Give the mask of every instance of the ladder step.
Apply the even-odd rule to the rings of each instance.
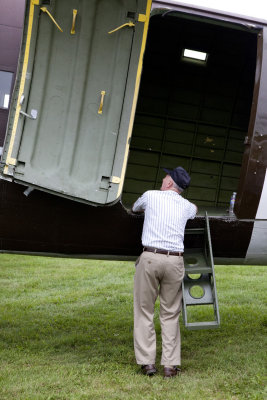
[[[207,266],[208,267],[185,267],[185,270],[186,274],[204,273],[210,273],[212,272],[212,268]]]
[[[209,321],[207,322],[199,322],[187,323],[187,328],[190,330],[196,330],[212,328],[218,328],[220,324],[219,322],[215,321]]]
[[[186,305],[199,305],[214,304],[213,289],[211,285],[210,278],[209,274],[203,275],[202,275],[197,279],[190,279],[189,277],[185,276],[183,283],[184,299]],[[196,294],[194,293],[194,289],[196,290]]]
[[[211,266],[208,266],[203,252],[190,253],[186,252],[188,253],[184,254],[184,262],[185,270],[188,271],[194,272],[194,270],[198,270],[196,271],[199,272],[203,269],[203,272],[205,272],[207,268],[211,269]]]

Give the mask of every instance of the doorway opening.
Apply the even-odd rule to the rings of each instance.
[[[181,165],[191,174],[191,185],[182,195],[214,215],[226,215],[232,193],[237,191],[241,170],[245,139],[248,133],[255,78],[257,47],[257,32],[244,26],[177,12],[156,11],[156,15],[151,16],[138,101],[122,198],[123,205],[129,208],[139,196],[147,190],[159,189],[165,173],[162,168],[172,168]],[[186,50],[203,53],[201,61],[192,56],[186,57]]]

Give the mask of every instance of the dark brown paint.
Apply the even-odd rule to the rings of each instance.
[[[1,250],[8,251],[47,253],[54,253],[70,255],[98,255],[137,256],[142,249],[141,242],[141,234],[144,217],[128,213],[120,203],[109,207],[96,207],[90,206],[38,191],[32,192],[28,198],[23,193],[24,187],[16,184],[0,181],[0,198],[1,202],[0,215],[0,236]],[[253,222],[243,222],[220,218],[211,218],[210,223],[214,257],[236,257],[241,258],[245,257],[253,226]],[[186,248],[199,247],[200,242],[195,235],[192,239],[188,236],[185,241]],[[187,228],[204,227],[204,217],[198,217],[194,220],[189,222]]]
[[[260,199],[265,177],[265,173],[267,165],[267,149],[266,142],[267,138],[266,121],[267,117],[266,104],[267,100],[266,91],[266,69],[262,68],[262,64],[266,62],[264,54],[263,47],[267,45],[263,35],[264,31],[266,35],[266,27],[258,35],[257,62],[253,100],[247,142],[245,145],[242,167],[235,210],[236,213],[239,218],[255,218]]]
[[[267,58],[266,54],[267,46],[267,41],[266,37],[267,31],[266,26],[259,35],[257,61],[257,70],[255,86],[255,98],[251,116],[251,122],[248,135],[249,141],[244,154],[242,174],[238,191],[240,194],[237,199],[237,204],[236,211],[239,218],[255,218],[259,203],[264,182],[267,165],[267,129],[266,125],[267,117],[267,111],[266,107],[267,101],[267,70],[266,72]],[[261,68],[262,64],[265,68]]]

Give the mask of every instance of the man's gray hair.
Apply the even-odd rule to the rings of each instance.
[[[173,183],[173,187],[181,193],[182,191],[183,193],[183,189],[178,186],[174,181],[172,178]]]

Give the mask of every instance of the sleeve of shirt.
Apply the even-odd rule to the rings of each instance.
[[[132,211],[135,212],[140,212],[145,211],[147,202],[147,192],[145,192],[142,196],[138,198],[136,202],[133,204]]]
[[[190,202],[189,205],[189,219],[194,219],[196,215],[197,211],[197,209],[196,205]]]

